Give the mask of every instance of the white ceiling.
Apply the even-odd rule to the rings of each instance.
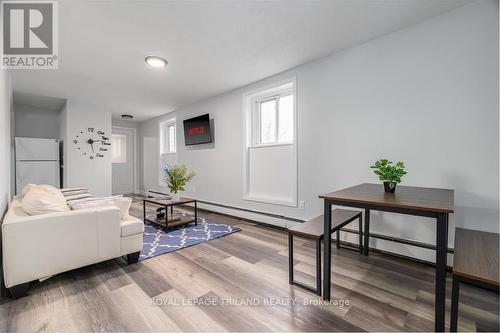
[[[66,102],[66,99],[40,95],[36,94],[15,91],[13,98],[15,103],[39,108],[40,109],[57,111],[61,111]]]
[[[81,98],[110,108],[115,115],[132,114],[139,121],[167,113],[179,107],[247,84],[332,53],[361,43],[445,12],[472,1],[468,0],[379,0],[285,1],[92,1],[60,0],[60,61],[58,70],[13,70],[13,85],[16,92],[66,98]],[[170,62],[165,70],[149,69],[144,62],[144,56],[149,54],[164,56]]]

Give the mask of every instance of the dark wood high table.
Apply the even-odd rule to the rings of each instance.
[[[499,267],[500,257],[499,253],[500,239],[499,234],[461,228],[455,228],[455,238],[452,285],[452,295],[450,327],[450,332],[457,332],[459,292],[459,287],[461,283],[465,283],[492,290],[498,293],[500,286]]]
[[[353,207],[365,209],[364,254],[368,255],[370,210],[374,210],[404,214],[427,217],[436,219],[436,271],[435,294],[435,330],[442,332],[445,327],[445,307],[448,223],[449,214],[454,212],[454,190],[448,189],[427,188],[406,186],[397,186],[395,193],[385,193],[383,184],[370,184],[366,183],[319,196],[324,200],[324,260],[323,283],[323,300],[330,300],[331,252],[331,217],[332,205]]]

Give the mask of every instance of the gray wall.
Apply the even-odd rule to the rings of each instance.
[[[72,98],[68,98],[61,110],[44,109],[16,103],[14,109],[15,136],[46,138],[58,138],[62,140],[63,162],[63,187],[87,187],[94,194],[100,196],[111,195],[111,151],[101,159],[90,160],[80,152],[72,142],[80,132],[90,127],[103,131],[110,136],[111,132],[111,111],[88,102]]]
[[[77,149],[73,142],[77,135],[82,131],[86,131],[88,127],[94,127],[95,131],[100,130],[111,136],[111,111],[94,104],[72,98],[68,98],[66,105],[66,144],[65,165],[66,187],[87,187],[95,196],[107,196],[111,195],[111,152],[104,154],[104,158],[90,160],[88,157],[83,155],[82,151]]]
[[[317,195],[363,182],[378,182],[368,166],[381,157],[406,161],[409,174],[404,178],[404,185],[455,188],[455,214],[451,217],[449,244],[453,246],[454,226],[461,226],[495,232],[499,231],[499,203],[498,32],[498,1],[486,0],[476,2],[418,24],[231,92],[176,110],[178,125],[178,160],[199,174],[187,188],[187,194],[208,201],[305,219],[322,213],[322,203]],[[299,200],[306,201],[305,210],[243,200],[243,93],[292,77],[297,79],[298,102]],[[435,243],[435,223],[429,219],[374,212],[372,216],[372,231],[429,243]],[[216,143],[213,149],[187,150],[183,142],[182,119],[208,112],[215,120]],[[372,246],[410,256],[433,261],[435,252],[373,239]],[[158,140],[158,119],[142,123],[143,139],[153,146]],[[149,172],[144,171],[144,189],[154,185],[153,174],[159,163],[151,153],[143,164],[152,166]]]
[[[60,110],[49,110],[22,104],[14,103],[15,127],[15,137],[49,138],[60,139]]]

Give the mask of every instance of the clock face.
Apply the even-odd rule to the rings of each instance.
[[[103,158],[106,153],[110,150],[111,144],[109,137],[106,136],[104,131],[98,130],[92,127],[89,127],[84,130],[80,131],[75,137],[73,141],[79,152],[81,152],[83,156],[87,157],[92,160],[95,159]]]

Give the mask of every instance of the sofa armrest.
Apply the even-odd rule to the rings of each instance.
[[[20,217],[8,212],[5,217],[2,226],[3,263],[5,282],[7,287],[49,276],[111,258],[120,256],[120,222],[119,209],[112,207],[91,209]]]

